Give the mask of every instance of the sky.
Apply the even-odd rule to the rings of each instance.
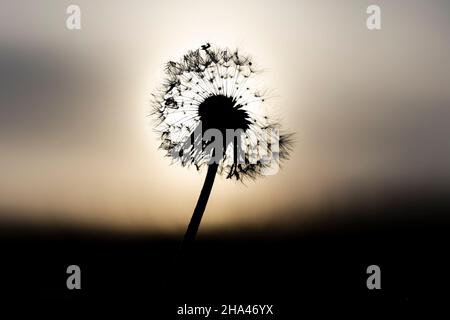
[[[221,177],[216,180],[201,226],[207,230],[258,225],[264,227],[280,221],[286,223],[309,218],[306,208],[317,207],[333,198],[377,190],[393,190],[403,186],[448,187],[450,180],[450,125],[450,40],[450,3],[446,1],[293,1],[208,1],[204,0],[134,1],[97,1],[2,1],[0,5],[0,222],[10,220],[81,225],[153,232],[179,232],[186,227],[200,191],[205,173],[173,165],[158,148],[159,142],[149,115],[151,95],[159,87],[164,76],[164,64],[207,42],[223,47],[237,48],[251,55],[263,71],[258,77],[262,87],[275,92],[269,103],[285,129],[295,132],[295,144],[292,156],[279,173],[244,185]],[[81,30],[66,30],[66,7],[75,3],[81,7]],[[371,31],[366,28],[366,7],[377,3],[381,9],[381,30]]]

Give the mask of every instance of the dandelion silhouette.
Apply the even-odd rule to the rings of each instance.
[[[227,178],[242,181],[265,175],[282,160],[287,159],[292,147],[292,134],[279,134],[279,122],[270,120],[265,105],[267,97],[263,92],[256,89],[255,76],[258,72],[249,56],[242,55],[236,50],[220,49],[207,43],[196,50],[187,52],[179,62],[167,62],[165,71],[166,79],[160,91],[154,95],[153,112],[156,118],[156,131],[160,134],[162,142],[160,148],[166,151],[166,155],[183,166],[195,166],[199,171],[204,167],[208,168],[203,187],[183,241],[184,245],[189,245],[195,238],[217,173]]]

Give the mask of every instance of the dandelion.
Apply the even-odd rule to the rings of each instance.
[[[256,76],[259,72],[250,57],[242,54],[238,51],[214,47],[207,43],[198,49],[188,52],[177,62],[167,62],[165,72],[166,78],[160,91],[153,96],[153,113],[156,119],[156,131],[160,134],[161,142],[160,148],[166,151],[166,155],[183,166],[195,166],[197,170],[208,167],[204,184],[184,239],[186,245],[194,240],[212,188],[216,174],[222,175],[229,179],[243,181],[265,175],[274,165],[278,166],[279,162],[287,158],[292,147],[292,134],[279,134],[279,123],[272,120],[265,105],[268,97],[265,92],[257,89]]]

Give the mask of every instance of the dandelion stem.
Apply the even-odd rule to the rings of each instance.
[[[210,195],[215,178],[218,167],[218,164],[215,163],[208,165],[208,168],[204,183],[199,197],[191,219],[183,241],[183,247],[187,248],[194,240],[198,230],[204,212]]]

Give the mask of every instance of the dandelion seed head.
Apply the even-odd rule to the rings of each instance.
[[[279,134],[279,149],[274,151],[267,132],[278,130],[279,124],[271,119],[265,107],[266,95],[258,86],[255,77],[258,71],[250,56],[241,54],[238,50],[222,49],[207,43],[198,49],[189,51],[178,61],[169,61],[165,67],[165,79],[161,88],[153,97],[153,114],[156,120],[155,130],[160,134],[161,141],[160,148],[166,151],[166,155],[183,166],[194,166],[199,170],[210,163],[212,154],[206,151],[210,141],[198,141],[194,133],[200,124],[202,133],[209,129],[217,129],[225,138],[227,129],[238,130],[238,138],[232,141],[223,141],[224,148],[221,150],[219,167],[217,172],[231,179],[241,180],[258,178],[270,164],[263,160],[263,155],[278,160],[287,159],[292,147],[292,134]],[[237,147],[241,150],[242,159],[236,159]],[[194,148],[197,142],[201,148]],[[193,143],[187,147],[186,141]]]

